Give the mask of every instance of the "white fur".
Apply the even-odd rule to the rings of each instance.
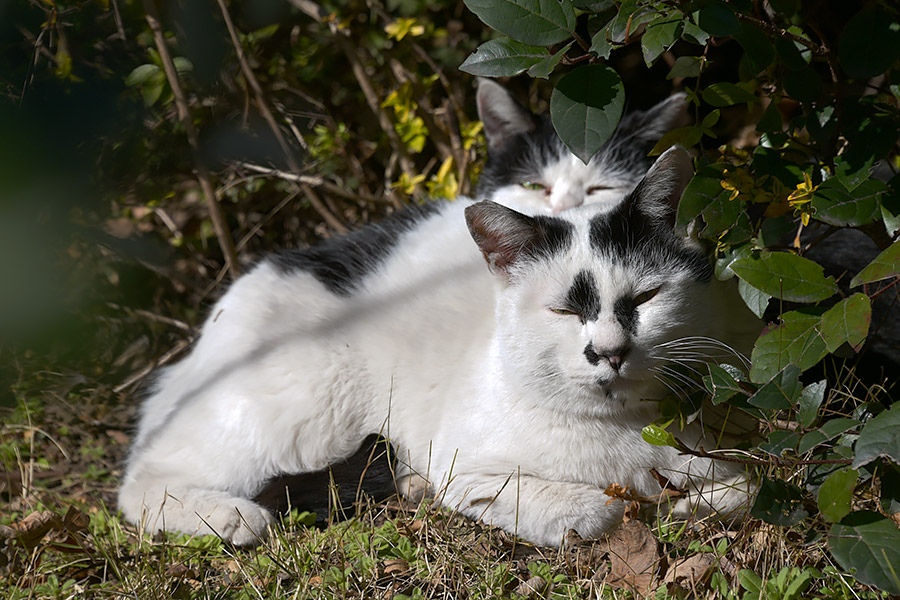
[[[265,535],[272,516],[250,500],[268,478],[280,473],[318,470],[352,453],[366,434],[383,431],[397,447],[401,478],[414,473],[424,477],[440,503],[541,544],[557,544],[571,527],[584,536],[599,536],[621,521],[624,506],[603,493],[614,482],[646,497],[661,491],[649,470],[654,468],[694,493],[675,508],[683,514],[736,509],[747,504],[747,479],[730,466],[679,455],[674,449],[645,444],[639,431],[654,419],[653,402],[666,391],[649,369],[662,361],[654,356],[659,344],[691,334],[736,341],[727,328],[737,326],[723,300],[729,294],[678,276],[668,277],[660,293],[640,307],[640,321],[631,354],[616,379],[609,366],[590,366],[582,353],[588,341],[599,347],[615,343],[619,325],[602,311],[599,322],[582,325],[577,318],[547,310],[566,292],[576,271],[590,269],[604,294],[660,286],[662,275],[631,273],[611,258],[597,258],[584,243],[575,244],[565,256],[517,265],[513,284],[492,275],[467,231],[463,211],[470,201],[460,198],[404,235],[396,252],[349,297],[335,296],[306,271],[285,275],[265,261],[239,280],[213,308],[192,354],[164,373],[142,410],[139,429],[118,499],[125,517],[147,528],[218,534],[238,544],[250,544]],[[590,216],[607,207],[589,205],[563,214],[584,239]],[[696,445],[702,433],[691,428],[679,436]],[[711,489],[713,479],[737,485],[726,492]],[[615,380],[606,387],[595,386],[598,370]]]

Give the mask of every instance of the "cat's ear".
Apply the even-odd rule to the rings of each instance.
[[[513,136],[531,131],[536,127],[535,116],[526,108],[519,104],[503,86],[489,79],[479,77],[476,99],[478,115],[484,126],[484,132],[490,149],[502,147]]]
[[[634,209],[658,222],[663,222],[673,226],[678,203],[684,190],[693,176],[693,163],[690,155],[682,147],[675,145],[659,157],[633,191],[624,201],[627,208]]]
[[[485,200],[468,206],[465,211],[465,215],[470,234],[480,249],[491,271],[508,282],[511,278],[511,269],[517,262],[543,255],[549,255],[560,249],[567,247],[571,239],[571,224],[558,219],[527,216],[496,203]]]
[[[676,128],[685,126],[689,123],[688,106],[685,93],[679,92],[660,102],[647,110],[630,112],[623,117],[616,132],[617,137],[629,139],[649,148],[656,144],[663,135]]]

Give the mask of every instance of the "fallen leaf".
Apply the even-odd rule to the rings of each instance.
[[[658,542],[644,523],[633,519],[620,525],[609,537],[606,543],[610,558],[610,571],[606,583],[613,586],[629,590],[644,596],[651,588],[660,564]]]
[[[390,559],[382,562],[383,573],[386,575],[399,575],[409,571],[409,566],[408,562],[402,559]]]
[[[663,580],[663,584],[667,586],[670,593],[678,595],[676,588],[697,593],[698,588],[704,586],[709,576],[713,571],[717,563],[716,557],[711,554],[695,554],[675,561],[668,570]]]
[[[54,513],[47,511],[41,512],[32,512],[19,522],[12,525],[12,529],[16,531],[18,541],[26,548],[30,549],[37,545],[50,530],[62,528],[62,521],[59,516]]]
[[[540,576],[532,576],[528,580],[521,582],[515,589],[513,593],[528,598],[541,594],[547,585],[546,581]]]

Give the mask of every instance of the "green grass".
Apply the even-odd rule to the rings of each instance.
[[[114,510],[115,492],[136,400],[129,396],[119,396],[103,385],[87,382],[66,390],[62,376],[33,373],[17,387],[13,406],[4,409],[0,434],[0,460],[5,473],[0,486],[0,598],[128,598],[145,599],[194,598],[274,599],[287,598],[495,598],[499,597],[624,599],[638,597],[619,579],[605,543],[580,540],[560,549],[535,547],[498,530],[469,520],[427,503],[415,507],[396,499],[385,504],[358,506],[355,517],[326,527],[314,527],[312,515],[296,512],[283,519],[264,543],[253,549],[232,548],[213,536],[143,535],[121,520]],[[651,560],[652,581],[648,598],[726,598],[735,600],[817,598],[839,599],[886,598],[868,590],[830,563],[822,537],[807,539],[807,532],[751,522],[734,531],[664,521],[648,524],[659,545],[659,557]],[[662,586],[667,569],[688,559],[702,560],[711,565],[699,580],[682,579]]]

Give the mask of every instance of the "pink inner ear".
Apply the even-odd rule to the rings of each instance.
[[[509,268],[529,245],[535,234],[530,218],[493,202],[481,201],[467,208],[465,212],[470,233],[480,249],[492,271],[505,275]]]

